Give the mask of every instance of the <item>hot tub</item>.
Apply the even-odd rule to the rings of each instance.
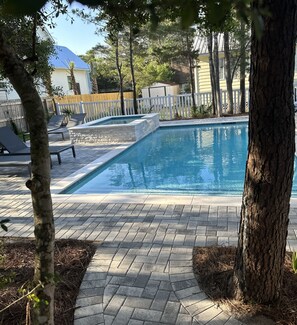
[[[132,142],[137,141],[144,137],[155,130],[159,127],[159,114],[155,113],[151,113],[153,114],[120,116],[112,117],[106,117],[74,127],[69,129],[70,137],[73,143],[115,143]]]

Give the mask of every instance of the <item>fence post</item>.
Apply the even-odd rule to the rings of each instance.
[[[126,99],[124,99],[124,109],[125,115],[129,115],[127,113],[127,108]]]
[[[84,105],[83,101],[81,101],[79,106],[80,108],[80,113],[85,113]]]
[[[172,104],[171,97],[172,97],[169,93],[168,98],[168,103],[170,116],[170,120],[172,120]]]
[[[221,94],[219,94],[221,101],[221,106],[222,106],[221,108],[222,112],[220,113],[225,114],[226,112],[226,96],[225,92],[223,93],[222,89],[219,89],[219,93]],[[224,93],[224,97],[223,99],[223,95]]]

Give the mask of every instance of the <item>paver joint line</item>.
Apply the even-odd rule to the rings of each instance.
[[[240,216],[240,200],[227,198],[220,200],[229,204],[215,204],[207,197],[193,197],[182,202],[182,198],[142,196],[141,201],[135,196],[113,196],[107,195],[87,196],[61,195],[53,194],[53,204],[56,232],[56,238],[73,238],[100,242],[83,280],[78,297],[74,325],[121,324],[140,325],[161,324],[222,325],[241,324],[237,320],[229,316],[219,308],[216,308],[200,289],[192,271],[192,246],[219,244],[236,245]],[[12,177],[3,169],[0,179],[0,193],[1,197],[0,214],[12,220],[9,230],[4,236],[33,237],[33,226],[31,198],[25,186],[26,174],[20,171],[17,177]],[[60,179],[77,171],[86,164],[110,151],[108,146],[92,146],[92,156],[89,147],[77,145],[77,157],[75,161],[69,152],[63,156],[63,164],[59,167],[54,163],[52,171],[52,185],[56,185]],[[297,207],[291,206],[288,239],[288,247],[297,248]]]

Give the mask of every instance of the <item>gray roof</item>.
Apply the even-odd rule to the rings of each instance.
[[[197,35],[195,38],[193,48],[194,46],[194,49],[199,51],[199,55],[208,54],[208,47],[207,40],[207,36]],[[219,33],[218,36],[219,52],[223,52],[224,50],[224,38],[222,33]]]

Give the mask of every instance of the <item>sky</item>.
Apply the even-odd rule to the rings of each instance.
[[[51,34],[55,41],[57,45],[66,46],[73,52],[78,55],[84,54],[93,47],[99,43],[104,43],[104,38],[99,36],[95,34],[96,27],[92,24],[85,23],[82,19],[75,15],[69,13],[70,16],[74,17],[74,21],[72,24],[70,18],[65,15],[59,15],[59,17],[54,19],[56,26],[54,29],[48,29],[49,33]],[[81,4],[74,2],[69,9],[84,8]]]

